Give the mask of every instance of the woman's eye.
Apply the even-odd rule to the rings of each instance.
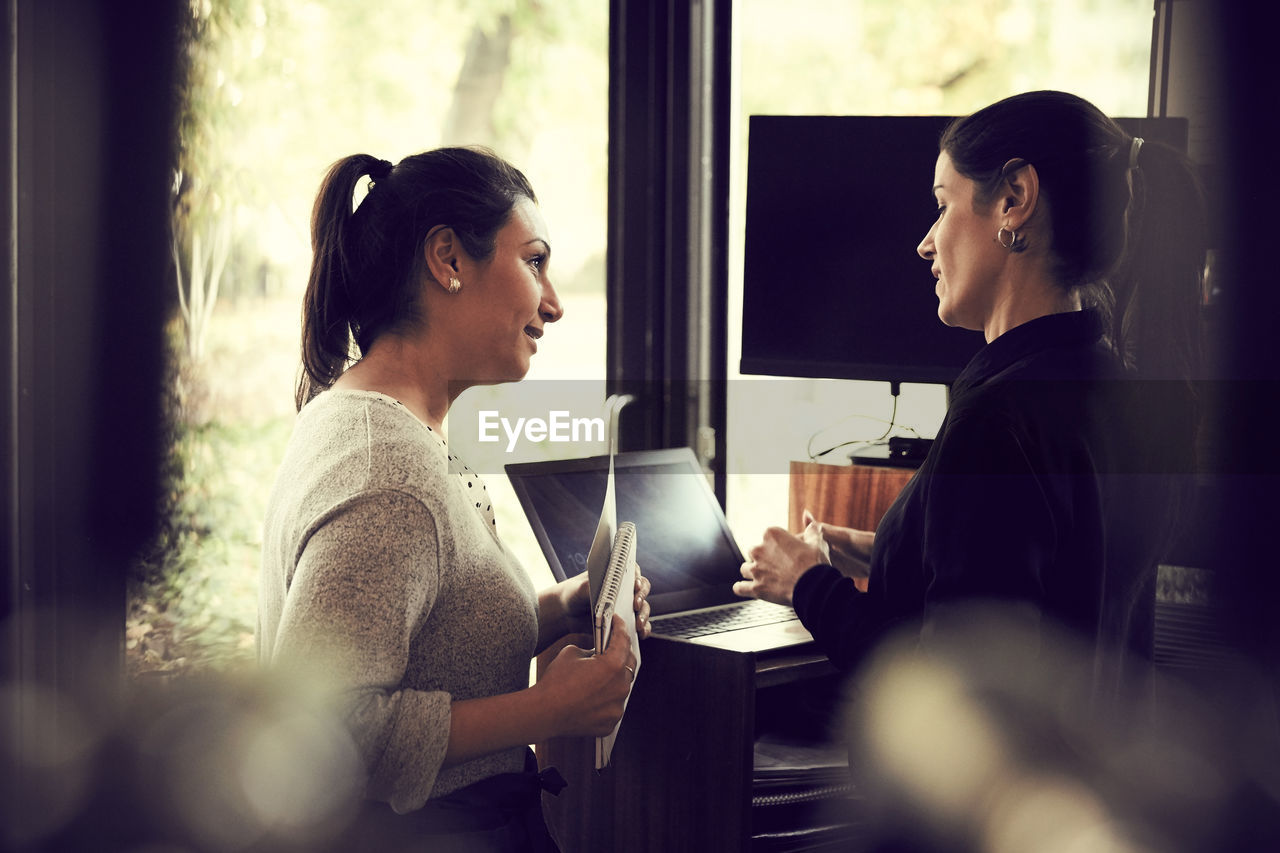
[[[546,260],[546,255],[537,255],[529,260],[529,264],[536,270],[540,270],[545,266]]]

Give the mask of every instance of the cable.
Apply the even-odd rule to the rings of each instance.
[[[851,415],[841,419],[828,426],[819,429],[811,434],[807,442],[806,450],[810,461],[816,461],[821,457],[845,447],[856,445],[869,447],[879,444],[884,444],[896,428],[904,430],[909,432],[917,437],[921,437],[919,431],[912,427],[897,424],[896,417],[898,406],[898,394],[893,394],[893,406],[889,421],[864,415]],[[888,424],[882,434],[877,437],[869,439],[854,439],[841,442],[816,453],[813,450],[814,441],[824,432],[855,418],[860,418],[886,424]]]

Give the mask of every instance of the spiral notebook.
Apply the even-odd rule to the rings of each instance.
[[[636,528],[632,522],[620,522],[610,556],[593,610],[595,650],[598,655],[608,648],[615,613],[621,616],[629,634],[632,653],[635,659],[632,684],[640,669],[640,648],[635,623],[635,614],[631,604],[635,582],[635,556]],[[609,734],[596,739],[596,769],[603,769],[609,762],[613,746],[621,725],[621,719]]]
[[[616,454],[618,422],[621,410],[635,398],[630,395],[611,395],[604,403],[609,439],[608,470],[601,509],[585,564],[592,607],[595,650],[598,655],[606,650],[612,627],[612,616],[616,612],[622,616],[631,638],[631,650],[635,660],[632,685],[640,665],[639,641],[635,631],[635,615],[631,603],[634,589],[636,565],[635,552],[636,529],[632,522],[617,523],[614,460]],[[621,719],[609,735],[597,739],[595,767],[599,770],[607,766],[621,724]]]

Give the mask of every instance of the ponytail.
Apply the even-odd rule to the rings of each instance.
[[[1149,440],[1143,451],[1150,470],[1170,472],[1195,470],[1204,401],[1194,380],[1201,379],[1203,279],[1207,250],[1207,211],[1200,183],[1189,159],[1172,147],[1156,142],[1142,142],[1131,170],[1132,196],[1126,216],[1126,250],[1108,285],[1116,304],[1109,319],[1112,341],[1140,381],[1134,384],[1128,395]],[[1191,478],[1175,478],[1167,488],[1162,540],[1166,549],[1174,545],[1182,522],[1189,514],[1196,498]]]
[[[363,176],[385,176],[391,164],[365,154],[347,156],[333,164],[323,180],[313,208],[311,226],[313,261],[303,301],[302,320],[302,367],[294,399],[299,410],[315,395],[333,384],[352,359],[351,319],[353,315],[354,289],[361,276],[352,248],[358,241],[353,238],[355,216],[352,201],[356,185]]]
[[[1208,223],[1204,195],[1191,162],[1181,152],[1157,142],[1143,142],[1131,174],[1132,196],[1127,217],[1127,244],[1124,256],[1110,282],[1115,301],[1111,322],[1112,340],[1141,376],[1156,379],[1193,379],[1200,375],[1203,354],[1201,320]]]
[[[451,226],[465,252],[480,261],[493,255],[497,231],[505,224],[518,198],[537,200],[525,176],[493,153],[483,148],[445,148],[407,157],[396,165],[366,154],[348,156],[333,164],[324,178],[313,209],[311,228],[313,260],[302,309],[301,368],[294,399],[298,410],[320,392],[332,386],[351,363],[369,350],[381,333],[421,322],[422,246],[427,234],[437,225]],[[353,197],[358,182],[367,175],[373,180],[365,198],[353,210]]]

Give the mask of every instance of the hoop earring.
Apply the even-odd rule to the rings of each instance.
[[[451,294],[456,294],[461,288],[461,281],[455,276],[451,276],[449,280],[448,292]]]
[[[1012,250],[1018,239],[1016,231],[1002,226],[997,233],[997,241],[1002,247],[1007,249]],[[1006,232],[1009,235],[1007,243],[1005,237]]]

